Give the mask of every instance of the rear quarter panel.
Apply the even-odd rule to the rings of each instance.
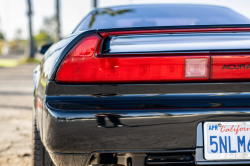
[[[79,39],[80,37],[85,35],[85,32],[78,32],[80,33],[73,34],[67,37],[51,46],[47,52],[45,53],[44,58],[41,62],[39,66],[35,69],[34,74],[34,114],[36,121],[39,132],[40,130],[40,134],[42,137],[42,111],[44,107],[45,99],[45,94],[47,82],[49,80],[53,80],[52,76],[55,71],[60,63],[60,62],[64,57],[69,50]],[[40,100],[42,104],[42,109],[40,110],[37,109],[37,100]]]

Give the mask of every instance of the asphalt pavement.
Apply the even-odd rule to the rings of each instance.
[[[20,65],[16,67],[10,68],[0,68],[0,166],[16,166],[14,165],[22,166],[26,166],[31,165],[31,144],[32,140],[31,136],[32,132],[32,119],[33,87],[33,71],[38,64],[26,64],[24,65]]]

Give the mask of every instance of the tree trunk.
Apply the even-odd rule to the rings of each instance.
[[[29,27],[29,48],[28,55],[29,53],[29,58],[34,58],[35,55],[34,42],[32,28],[32,13],[31,0],[27,0],[28,6],[28,11]]]
[[[97,8],[98,4],[97,6],[97,0],[93,0],[93,7],[96,8]]]
[[[56,0],[56,41],[57,41],[61,40],[61,36],[60,25],[60,0]]]

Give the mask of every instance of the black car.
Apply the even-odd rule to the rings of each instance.
[[[34,135],[33,145],[34,165],[39,166],[51,165],[116,166],[187,165],[230,165],[250,164],[250,32],[250,20],[244,16],[228,8],[218,6],[181,4],[159,4],[157,5],[144,5],[124,6],[96,9],[84,18],[71,35],[55,44],[46,51],[48,45],[42,48],[42,52],[46,52],[43,60],[34,72]]]

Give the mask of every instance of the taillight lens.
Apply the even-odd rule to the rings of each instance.
[[[208,59],[206,58],[201,58],[197,59],[186,59],[185,67],[186,65],[185,76],[187,78],[207,78],[208,76],[208,68],[209,70],[208,63]]]
[[[158,54],[134,56],[118,55],[112,55],[112,57],[95,56],[95,52],[99,42],[100,42],[100,37],[96,34],[85,37],[67,56],[60,67],[55,80],[60,83],[87,83],[85,84],[94,83],[126,83],[159,82],[180,82],[208,80],[208,66],[210,55],[206,53],[201,53],[161,54],[161,56]],[[186,76],[185,72],[187,68],[189,72],[186,72],[192,76]],[[184,65],[188,63],[188,68]]]
[[[233,52],[234,53],[213,53],[212,56],[212,62],[211,67],[212,65],[212,71],[211,80],[214,81],[233,81],[242,80],[242,81],[246,80],[250,80],[250,53],[246,52],[241,52],[237,53]]]
[[[76,46],[72,48],[61,65],[59,69],[56,77],[56,81],[61,82],[83,82],[83,80],[81,80],[83,75],[91,77],[93,71],[92,71],[94,66],[88,66],[92,64],[87,63],[89,62],[94,59],[96,59],[94,55],[98,44],[101,39],[99,35],[97,34],[91,34],[82,39]],[[87,65],[87,66],[84,65],[88,64]]]
[[[102,39],[97,33],[91,34],[85,37],[74,47],[70,51],[59,68],[55,79],[59,83],[74,83],[78,84],[83,83],[83,84],[102,83],[132,83],[177,82],[197,82],[201,81],[205,82],[212,81],[229,81],[250,80],[250,53],[245,52],[239,53],[232,52],[222,53],[200,53],[168,53],[126,54],[98,55],[101,45]],[[109,35],[113,32],[102,33],[103,37]]]
[[[75,49],[74,47],[70,53],[69,52],[68,58],[78,58],[93,57],[98,43],[100,39],[100,37],[96,34],[92,35],[90,35],[84,38],[79,44],[80,45],[77,45]]]

